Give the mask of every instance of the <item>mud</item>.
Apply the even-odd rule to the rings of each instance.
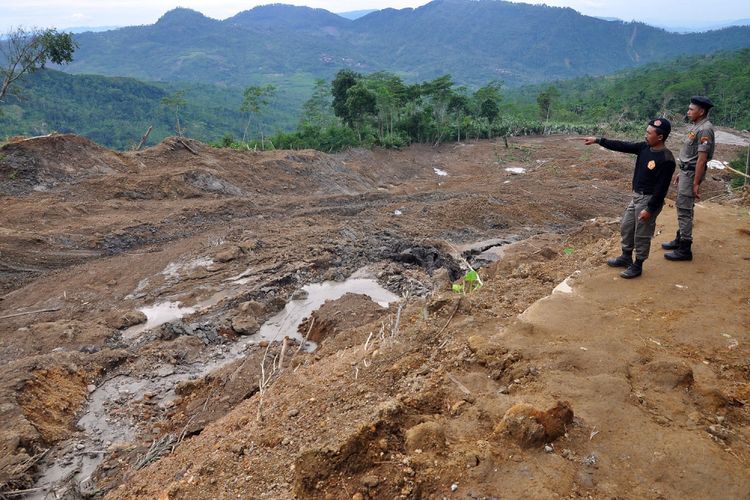
[[[642,279],[627,285],[602,264],[607,254],[617,250],[617,218],[627,201],[633,159],[561,137],[511,139],[510,146],[488,141],[390,151],[353,150],[333,156],[311,151],[235,152],[172,139],[140,153],[114,153],[75,136],[57,135],[3,145],[0,163],[0,275],[1,419],[0,494],[31,488],[30,495],[191,498],[288,497],[342,498],[476,496],[706,497],[717,491],[740,497],[750,494],[745,465],[750,459],[747,306],[748,207],[735,199],[728,205],[700,204],[696,232],[702,239],[689,272],[663,265],[655,248]],[[464,275],[469,264],[480,269],[483,287],[466,295],[450,292],[451,283]],[[729,173],[712,170],[702,189],[705,199],[724,195]],[[659,232],[675,231],[671,201],[658,221]],[[697,319],[685,305],[699,296],[708,314]],[[717,161],[733,159],[739,146],[724,144],[717,151]],[[678,456],[703,457],[689,465]]]

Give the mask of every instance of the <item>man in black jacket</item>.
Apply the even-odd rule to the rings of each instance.
[[[643,142],[633,143],[602,138],[588,137],[583,138],[586,145],[597,144],[607,149],[637,155],[632,183],[633,197],[622,218],[621,225],[621,239],[622,255],[607,261],[608,265],[615,267],[627,267],[619,276],[628,279],[642,275],[643,262],[649,257],[651,239],[654,235],[656,219],[661,211],[676,165],[674,157],[665,144],[671,130],[671,123],[665,117],[649,121]],[[635,261],[632,257],[635,250]]]

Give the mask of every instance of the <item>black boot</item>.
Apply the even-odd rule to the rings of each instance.
[[[611,267],[627,267],[633,264],[632,254],[623,251],[622,255],[616,258],[612,258],[607,260],[607,264]]]
[[[630,279],[640,276],[642,273],[643,260],[636,259],[626,270],[620,273],[621,278]]]
[[[680,232],[681,231],[677,230],[675,239],[671,241],[664,243],[661,245],[664,250],[674,250],[678,248],[679,248],[680,243],[681,239],[680,236]]]
[[[691,247],[692,241],[682,239],[678,248],[672,252],[664,254],[665,258],[671,261],[692,261],[692,254]]]

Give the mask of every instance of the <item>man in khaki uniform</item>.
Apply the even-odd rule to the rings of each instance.
[[[664,250],[674,250],[664,255],[666,259],[674,261],[692,261],[692,252],[691,247],[693,239],[692,235],[695,199],[700,200],[699,187],[705,176],[707,164],[713,157],[715,142],[713,126],[708,118],[709,111],[713,106],[711,100],[703,96],[695,96],[691,98],[687,113],[688,118],[691,123],[687,136],[679,153],[678,164],[680,171],[674,180],[678,187],[676,206],[678,222],[678,229],[675,240],[661,244]]]

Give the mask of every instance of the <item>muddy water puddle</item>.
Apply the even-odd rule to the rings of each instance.
[[[280,341],[286,336],[300,343],[305,343],[303,335],[298,332],[298,327],[306,317],[323,305],[324,301],[337,299],[348,293],[363,294],[368,296],[382,307],[386,307],[392,302],[397,301],[400,297],[381,287],[373,278],[351,278],[343,282],[330,281],[317,284],[306,285],[302,288],[305,298],[289,301],[283,310],[268,320],[254,337],[271,342]],[[308,342],[303,346],[307,350],[314,350],[317,346],[312,342]]]
[[[264,323],[256,334],[245,336],[233,343],[207,346],[199,362],[173,365],[168,363],[159,364],[147,375],[142,377],[124,374],[114,376],[91,391],[87,407],[77,423],[82,435],[58,445],[40,465],[41,475],[36,484],[37,491],[30,494],[29,498],[57,498],[73,487],[86,491],[96,491],[90,479],[97,467],[103,462],[108,448],[129,443],[142,435],[137,422],[127,408],[134,402],[146,399],[161,409],[168,408],[175,397],[175,387],[182,381],[198,379],[244,356],[246,352],[263,340],[271,342],[280,341],[285,337],[304,343],[302,336],[297,330],[300,323],[328,300],[335,300],[347,293],[365,294],[384,308],[400,298],[380,285],[363,271],[342,282],[328,282],[306,285],[296,294],[302,297],[288,302],[284,309]],[[182,307],[179,302],[166,302],[139,309],[147,315],[147,322],[125,331],[122,338],[135,339],[148,330],[189,315],[202,312],[233,293],[229,290],[213,293],[210,298],[191,307]],[[304,347],[308,352],[318,347],[312,342],[307,342]]]

